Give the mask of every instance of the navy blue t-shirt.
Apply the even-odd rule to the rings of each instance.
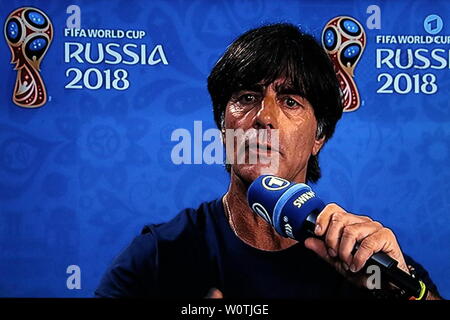
[[[259,250],[248,245],[238,238],[230,227],[225,215],[221,198],[201,204],[198,209],[185,209],[169,222],[161,224],[145,226],[142,231],[122,253],[116,258],[103,277],[95,293],[96,297],[171,297],[200,298],[205,297],[211,288],[218,288],[226,298],[285,298],[306,299],[339,298],[370,299],[374,296],[366,289],[356,287],[348,281],[333,268],[300,242],[284,250],[272,252]],[[427,273],[421,266],[405,256],[407,263],[414,266],[419,276],[432,289],[436,289]]]

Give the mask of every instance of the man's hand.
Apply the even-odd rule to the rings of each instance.
[[[361,286],[366,286],[367,275],[358,273],[373,254],[381,251],[398,261],[398,267],[409,274],[402,252],[394,234],[390,229],[386,228],[381,224],[368,217],[355,215],[347,212],[336,204],[328,204],[318,216],[316,224],[315,235],[322,237],[323,240],[315,238],[309,238],[305,240],[305,246],[313,251],[326,261],[332,265],[349,280]],[[353,256],[351,253],[357,242],[361,245]]]

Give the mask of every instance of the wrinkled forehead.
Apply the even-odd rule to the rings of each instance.
[[[300,79],[295,79],[289,78],[283,75],[274,79],[270,78],[266,78],[259,81],[251,83],[250,81],[246,82],[243,82],[237,86],[233,92],[234,93],[244,90],[248,90],[258,92],[265,92],[270,86],[276,93],[283,94],[293,94],[298,95],[304,97],[305,93],[304,87]]]
[[[256,83],[247,83],[243,84],[236,89],[240,90],[239,89],[243,90],[260,91],[264,91],[268,88],[270,87],[275,91],[279,92],[290,91],[295,91],[296,86],[289,80],[285,78],[278,78],[274,80],[269,80],[265,79],[260,81]]]

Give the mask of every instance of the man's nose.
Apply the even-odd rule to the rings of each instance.
[[[278,107],[276,102],[276,98],[271,96],[265,96],[263,99],[255,117],[255,122],[254,127],[257,129],[278,129]]]

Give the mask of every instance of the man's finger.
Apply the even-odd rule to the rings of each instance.
[[[354,223],[368,222],[372,220],[368,217],[355,215],[347,212],[335,203],[331,203],[326,206],[318,216],[316,222],[316,226],[315,233],[318,237],[324,235],[332,221],[332,216],[341,216],[346,221],[342,221],[346,224],[349,224],[350,220],[353,224]]]
[[[330,218],[334,213],[339,212],[345,212],[342,208],[337,205],[337,204],[332,203],[325,206],[325,207],[318,216],[316,220],[316,224],[315,231],[316,236],[320,236],[324,235],[328,227],[330,220]]]
[[[339,246],[339,253],[338,251],[339,258],[349,266],[351,265],[353,258],[352,252],[357,242],[360,242],[367,237],[383,228],[383,226],[377,222],[373,221],[371,222],[367,222],[354,224],[346,226],[343,230],[342,235]]]
[[[362,221],[359,217],[352,214],[341,212],[335,212],[330,217],[330,221],[328,225],[328,228],[325,235],[325,244],[327,245],[329,253],[332,257],[337,257],[339,251],[341,239],[344,229],[348,226],[356,223],[360,223]]]
[[[350,268],[351,272],[357,272],[363,268],[369,258],[375,253],[382,251],[388,241],[385,237],[379,236],[379,232],[376,233],[371,235],[365,238],[361,243],[358,249],[353,258]]]

